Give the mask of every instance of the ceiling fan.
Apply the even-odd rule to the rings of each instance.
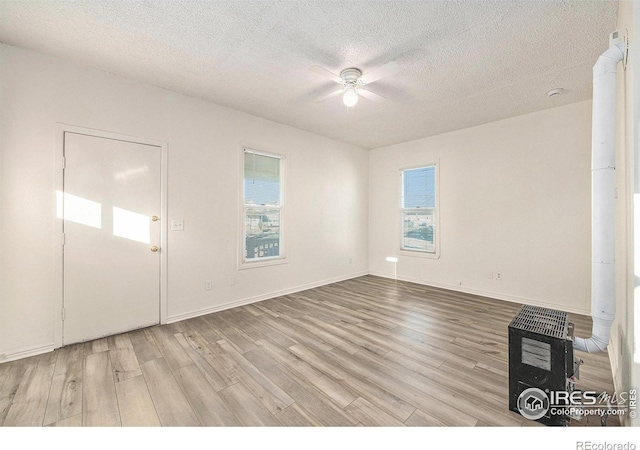
[[[342,85],[342,87],[318,99],[319,102],[323,101],[330,97],[343,93],[343,102],[348,108],[356,105],[360,95],[371,100],[378,101],[386,98],[369,90],[365,86],[385,77],[391,76],[398,72],[399,66],[394,60],[378,68],[363,75],[360,69],[354,68],[347,68],[342,70],[338,76],[332,72],[317,65],[311,66],[309,70]]]

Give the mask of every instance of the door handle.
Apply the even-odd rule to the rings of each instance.
[[[151,217],[152,221],[156,222],[157,221],[159,220],[159,217],[154,215],[154,216]]]
[[[155,246],[153,246],[150,248],[151,252],[157,252],[159,251],[159,247]]]

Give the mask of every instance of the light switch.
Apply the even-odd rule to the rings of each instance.
[[[174,231],[180,231],[184,230],[184,221],[182,220],[172,220],[171,223],[171,230]]]

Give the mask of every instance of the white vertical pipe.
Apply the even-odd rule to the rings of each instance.
[[[617,64],[624,59],[624,44],[617,44],[612,46],[599,57],[593,68],[592,154],[592,272],[591,295],[591,312],[593,320],[592,336],[588,338],[575,338],[574,347],[578,350],[589,352],[604,351],[609,343],[611,326],[615,317],[615,241],[615,159],[616,137],[616,90]]]

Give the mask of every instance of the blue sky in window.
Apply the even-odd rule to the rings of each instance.
[[[279,205],[280,195],[280,183],[276,182],[261,180],[253,180],[247,179],[245,182],[245,203],[252,203],[258,205]]]

